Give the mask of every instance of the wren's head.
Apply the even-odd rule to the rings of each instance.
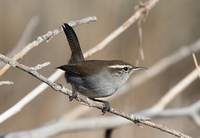
[[[119,87],[125,83],[134,71],[139,70],[147,69],[148,68],[139,67],[135,67],[132,65],[123,61],[112,61],[112,64],[111,64],[107,66],[109,71],[112,75],[116,85],[118,85],[118,87]]]

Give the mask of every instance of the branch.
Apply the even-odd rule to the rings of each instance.
[[[19,53],[15,55],[12,59],[16,61],[24,56],[33,48],[37,46],[41,43],[46,40],[47,41],[48,41],[63,31],[61,26],[59,27],[58,28],[51,31],[48,31],[45,35],[37,37],[37,39],[30,43],[22,49]],[[91,22],[96,21],[96,17],[95,16],[93,17],[88,17],[81,20],[71,21],[69,22],[70,26],[74,27],[79,25],[82,24]],[[0,76],[2,76],[10,67],[9,63],[8,65],[7,63],[0,71]]]
[[[67,95],[71,96],[72,94],[72,92],[62,86],[59,85],[49,80],[40,74],[36,71],[26,66],[6,57],[4,55],[0,54],[0,59],[1,59],[6,63],[10,64],[11,66],[16,67],[30,74],[38,79],[42,81],[51,87],[51,88],[64,94]],[[148,121],[149,119],[147,118],[137,117],[131,114],[126,113],[113,108],[110,108],[109,112],[116,115],[120,116],[129,120],[139,125],[140,123],[166,132],[176,136],[188,137],[190,137],[186,135],[181,133],[181,132],[176,131],[164,126],[165,125],[158,124]],[[80,94],[79,93],[76,99],[76,100],[81,102],[90,107],[94,107],[102,110],[103,106],[102,103],[95,102],[92,100]]]
[[[7,81],[0,81],[0,86],[3,85],[9,85],[13,84],[13,82]]]
[[[79,119],[71,121],[61,118],[60,118],[45,125],[35,129],[18,132],[10,133],[4,136],[4,138],[14,137],[17,136],[30,137],[32,138],[40,136],[41,137],[51,137],[61,133],[67,132],[82,131],[86,130],[107,129],[111,129],[122,126],[123,125],[130,124],[131,122],[122,118],[118,116],[108,116],[104,117],[98,117],[82,119]],[[200,109],[200,100],[198,100],[198,101],[187,107],[182,108],[170,109],[165,110],[159,113],[155,113],[151,112],[150,113],[148,109],[141,111],[133,113],[138,116],[141,116],[155,118],[165,118],[174,117],[189,116],[193,118],[196,123],[200,126],[200,118],[198,114],[198,110]]]
[[[142,5],[144,6],[137,6],[137,9],[133,16],[132,16],[126,21],[118,28],[114,31],[101,42],[93,48],[85,53],[84,56],[86,58],[87,58],[97,52],[101,50],[106,47],[107,44],[109,43],[115,38],[123,32],[129,27],[142,16],[146,13],[150,11],[159,0],[150,0],[146,2]]]
[[[145,18],[144,15],[140,17],[138,21],[138,47],[136,59],[136,66],[139,66],[139,55],[140,55],[142,60],[144,60],[144,54],[142,46],[142,32],[141,21]]]
[[[49,65],[51,63],[49,62],[44,62],[46,63],[36,65],[35,67],[30,67],[30,69],[34,70],[38,70],[43,68]]]
[[[196,69],[195,69],[176,85],[169,90],[158,102],[158,103],[153,106],[151,110],[154,112],[159,112],[165,108],[169,102],[173,99],[180,93],[185,89],[196,79],[197,79],[198,75],[196,71]]]
[[[196,67],[199,75],[199,80],[200,78],[200,68],[198,67],[198,63],[196,57],[194,53],[192,53],[193,59]]]
[[[130,124],[131,122],[122,118],[118,116],[109,116],[105,117],[98,117],[82,119],[78,119],[73,121],[71,121],[61,118],[44,125],[44,126],[35,129],[19,132],[12,133],[5,135],[5,138],[13,137],[18,135],[26,137],[39,137],[37,136],[46,137],[50,137],[64,132],[81,131],[87,130],[106,129],[111,129],[122,126],[123,125]],[[194,119],[199,119],[196,121],[200,127],[200,119],[198,113],[199,108],[200,110],[200,100],[187,107],[182,108],[172,109],[165,110],[159,113],[150,113],[147,108],[147,110],[145,110],[138,112],[133,113],[138,116],[142,116],[154,118],[167,118],[172,117],[189,116],[193,118]]]
[[[110,129],[118,127],[124,124],[130,124],[131,122],[122,118],[121,118],[118,116],[109,116],[105,117],[98,117],[82,119],[78,119],[73,121],[66,120],[62,118],[55,120],[50,123],[38,128],[30,130],[18,132],[10,133],[6,135],[4,135],[4,138],[12,138],[18,136],[29,138],[37,138],[38,136],[43,137],[51,137],[61,133],[71,132],[75,132],[87,130],[106,129]],[[181,137],[189,137],[177,131],[176,132],[177,136]],[[138,115],[141,113],[134,113]],[[155,123],[154,126],[156,125]]]

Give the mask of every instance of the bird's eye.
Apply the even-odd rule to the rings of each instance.
[[[126,71],[129,69],[126,67],[122,68]]]

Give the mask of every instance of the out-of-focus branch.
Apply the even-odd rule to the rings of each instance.
[[[194,124],[195,122],[200,128],[200,115],[198,113],[200,110],[200,100],[198,100],[198,101],[189,106],[180,108],[170,109],[163,110],[159,112],[152,111],[151,108],[135,113],[135,115],[140,115],[145,117],[147,116],[153,118],[161,118],[178,117],[185,116],[190,117],[194,120]]]
[[[93,48],[88,51],[84,54],[85,59],[86,58],[101,50],[106,47],[107,44],[109,43],[115,38],[123,32],[129,27],[142,16],[146,13],[148,13],[154,6],[159,0],[150,0],[146,2],[141,6],[137,6],[137,8],[133,16],[132,16],[119,27],[108,36],[101,42]]]
[[[196,79],[197,79],[198,75],[196,69],[194,70],[188,75],[183,79],[176,85],[169,90],[158,102],[158,103],[153,106],[150,110],[152,110],[154,112],[159,112],[163,110],[167,105],[170,101],[171,101],[180,93],[185,89]]]
[[[0,81],[0,86],[3,85],[9,85],[13,84],[13,82],[7,81]]]
[[[64,132],[81,131],[87,130],[106,129],[111,129],[122,126],[123,125],[130,124],[131,122],[122,118],[118,116],[108,116],[106,117],[101,117],[87,118],[74,120],[72,121],[61,118],[44,125],[44,126],[34,129],[26,131],[18,132],[7,134],[5,138],[7,138],[20,135],[21,136],[32,137],[32,138],[40,136],[44,137],[48,137],[56,135]],[[159,113],[150,113],[147,108],[147,110],[144,110],[139,112],[133,113],[136,114],[134,115],[147,117],[148,116],[152,118],[165,118],[174,117],[189,116],[193,118],[196,123],[200,126],[200,119],[198,113],[199,108],[200,110],[200,100],[187,107],[182,108],[168,109],[163,111]]]
[[[11,58],[12,57],[24,47],[29,41],[31,37],[31,36],[33,33],[36,27],[39,23],[39,18],[38,16],[34,16],[34,18],[33,16],[29,22],[28,22],[27,26],[26,26],[21,38],[20,39],[17,44],[12,50],[13,51],[11,51],[7,54],[6,55],[6,56]],[[0,68],[2,68],[4,64],[2,61],[0,64]]]
[[[148,118],[138,117],[134,116],[134,115],[123,112],[113,108],[110,108],[109,112],[118,116],[120,116],[135,123],[140,126],[139,124],[141,124],[149,126],[163,131],[176,136],[179,137],[185,137],[189,138],[191,136],[188,136],[182,133],[175,130],[173,130],[163,125],[154,123],[147,120],[149,120]],[[6,57],[4,55],[0,54],[0,59],[1,59],[6,63],[10,64],[11,66],[16,67],[30,74],[38,79],[42,81],[51,87],[51,88],[64,94],[67,95],[71,96],[72,94],[72,92],[62,86],[59,85],[49,80],[40,74],[36,71],[26,66]],[[99,103],[92,100],[82,95],[78,94],[76,100],[85,103],[83,104],[90,107],[94,107],[102,110],[103,108],[103,107],[102,103]]]
[[[33,48],[37,46],[42,42],[46,40],[47,41],[48,41],[52,38],[57,35],[61,32],[63,31],[62,28],[63,27],[59,27],[55,29],[46,33],[45,35],[37,37],[37,39],[30,43],[22,49],[19,53],[15,55],[12,59],[16,61],[21,58],[25,55]],[[78,25],[91,22],[96,21],[96,17],[95,16],[93,17],[89,17],[79,20],[75,21],[71,21],[70,20],[69,25],[73,27],[75,26],[79,26]],[[2,76],[10,67],[9,63],[8,65],[7,63],[0,71],[0,76]]]
[[[50,124],[32,130],[17,132],[4,135],[4,138],[12,138],[17,136],[29,138],[45,137],[51,137],[61,133],[68,132],[74,132],[87,130],[102,129],[111,129],[118,125],[118,123],[125,122],[126,124],[131,122],[120,117],[118,116],[110,116],[108,117],[99,117],[83,119],[78,119],[73,121],[69,121],[64,119],[60,119],[56,120]],[[161,131],[165,131],[165,129],[169,130],[169,133],[178,137],[185,138],[192,138],[178,131],[173,130],[169,128],[166,128],[164,125],[158,124],[153,123],[148,121],[148,123],[146,123],[146,125],[156,127],[154,128],[158,128],[159,127]]]
[[[140,17],[138,21],[138,47],[136,61],[136,66],[139,66],[139,55],[140,55],[142,60],[144,60],[144,54],[142,46],[142,32],[141,21],[143,20],[144,16],[144,15]]]
[[[109,116],[105,117],[101,117],[87,118],[74,120],[72,121],[61,118],[44,125],[44,126],[35,129],[19,132],[12,133],[5,135],[5,138],[8,138],[16,136],[22,136],[34,138],[39,136],[44,137],[48,137],[56,135],[64,132],[81,131],[87,130],[104,129],[111,129],[122,126],[123,125],[130,124],[131,122],[122,118],[118,116]],[[149,117],[154,118],[164,118],[177,117],[186,116],[191,117],[198,126],[200,126],[200,117],[198,113],[200,109],[200,100],[198,100],[198,101],[187,107],[171,109],[167,109],[160,112],[161,113],[150,112],[149,109],[133,113],[137,116]]]
[[[200,68],[198,67],[198,63],[196,57],[194,53],[192,53],[194,62],[195,62],[195,65],[197,69],[199,76],[199,80],[200,78]]]

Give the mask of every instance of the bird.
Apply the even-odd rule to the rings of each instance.
[[[89,98],[95,101],[104,103],[105,106],[102,109],[103,114],[110,110],[110,105],[108,101],[101,100],[96,98],[108,97],[115,93],[119,87],[121,87],[128,79],[134,71],[147,69],[148,68],[140,67],[136,67],[124,61],[118,60],[85,60],[82,52],[78,38],[72,27],[70,26],[66,23],[63,24],[62,27],[66,36],[67,37],[72,54],[68,64],[57,67],[57,68],[62,70],[65,71],[65,76],[67,83],[70,83],[72,87],[72,96],[68,96],[70,101],[77,97],[77,92],[88,97]]]

